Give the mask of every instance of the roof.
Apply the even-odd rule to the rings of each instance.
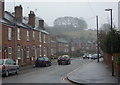
[[[33,29],[40,32],[47,34],[50,34],[45,30],[41,30],[43,29],[37,26],[34,27],[34,28],[28,24],[28,20],[24,18],[23,19],[22,21],[24,22],[21,22],[16,19],[13,13],[12,15],[10,12],[6,11],[5,12],[4,18],[0,19],[0,23],[7,24],[12,26],[16,26],[21,27],[28,29]]]
[[[69,43],[69,42],[62,38],[58,38],[60,39],[57,39],[57,42],[61,43],[65,43],[65,44]]]

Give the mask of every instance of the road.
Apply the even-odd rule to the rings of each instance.
[[[79,68],[83,69],[81,68],[92,61],[91,60],[85,59],[84,60],[80,58],[75,58],[71,60],[71,65],[57,65],[57,62],[53,62],[55,63],[51,66],[49,67],[44,67],[32,68],[28,70],[22,71],[17,75],[11,75],[8,77],[3,77],[3,83],[72,83],[70,82],[66,79],[66,76],[70,73],[74,71],[78,68]]]

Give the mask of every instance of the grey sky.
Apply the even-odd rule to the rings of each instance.
[[[6,10],[11,11],[9,12],[13,12],[13,9],[14,5],[19,5],[20,3],[23,7],[24,11],[24,16],[28,16],[29,11],[31,10],[35,11],[35,14],[40,17],[44,19],[47,24],[51,26],[52,24],[53,26],[53,21],[58,17],[70,16],[77,17],[83,17],[86,21],[88,25],[88,28],[95,29],[96,27],[95,20],[95,16],[98,15],[99,17],[99,25],[103,24],[104,23],[109,22],[110,17],[109,12],[105,12],[105,8],[112,8],[113,10],[113,22],[117,27],[118,23],[118,3],[116,2],[16,2],[15,0],[15,3],[11,2],[7,2],[6,5]]]

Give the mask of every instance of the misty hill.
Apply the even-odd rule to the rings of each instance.
[[[58,35],[65,36],[69,38],[71,38],[83,40],[96,40],[96,31],[92,30],[83,30],[71,28],[61,28],[57,27],[59,28],[53,27],[46,27],[46,29],[49,33],[50,31],[50,34],[54,35]]]

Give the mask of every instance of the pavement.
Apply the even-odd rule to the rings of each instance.
[[[98,64],[97,60],[93,60],[93,62],[91,59],[91,63],[90,63],[86,65],[81,68],[76,69],[76,70],[71,73],[67,75],[67,79],[72,82],[78,84],[92,85],[96,84],[95,85],[99,84],[97,85],[118,85],[118,79],[117,78],[112,76],[112,73],[110,68],[105,64],[104,63],[102,58]],[[120,85],[120,82],[119,84]]]

